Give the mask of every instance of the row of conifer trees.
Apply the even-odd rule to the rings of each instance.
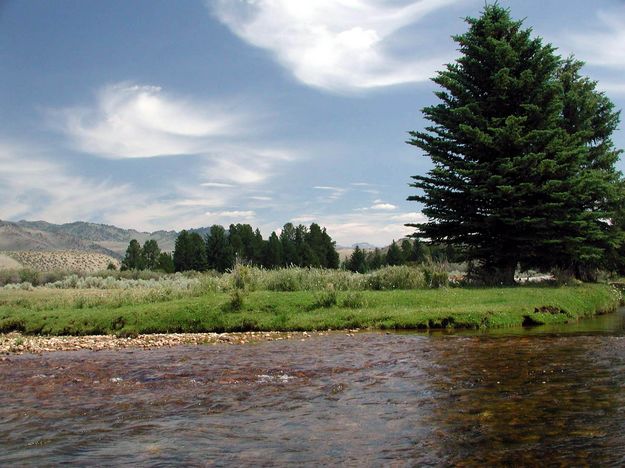
[[[144,269],[161,270],[166,272],[194,270],[199,271],[214,270],[222,272],[229,270],[238,262],[269,268],[277,268],[289,266],[333,268],[339,268],[339,256],[334,242],[325,229],[313,222],[309,227],[286,223],[278,236],[274,231],[266,241],[258,229],[254,229],[248,224],[231,224],[228,229],[218,225],[212,225],[203,236],[201,230],[181,230],[176,240],[173,255],[161,252],[156,240],[147,240],[142,248],[137,240],[132,240],[129,245],[121,269]]]

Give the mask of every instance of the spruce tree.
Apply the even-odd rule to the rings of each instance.
[[[562,128],[584,149],[580,169],[573,178],[568,195],[565,199],[567,212],[574,214],[565,229],[561,229],[562,221],[558,220],[557,227],[563,235],[557,242],[548,241],[537,257],[537,263],[548,261],[548,266],[567,270],[578,278],[586,280],[594,279],[596,268],[609,267],[606,252],[610,252],[619,247],[623,240],[623,231],[617,221],[623,196],[622,175],[614,168],[622,151],[615,148],[611,138],[619,123],[620,113],[615,111],[613,103],[602,93],[596,90],[597,83],[580,74],[584,62],[568,57],[557,71],[563,94]],[[541,255],[542,251],[548,249],[549,256]]]
[[[408,198],[425,204],[423,212],[429,219],[427,223],[409,225],[417,228],[415,235],[434,243],[451,244],[461,249],[462,259],[477,262],[484,277],[507,285],[513,283],[516,265],[550,267],[573,264],[575,257],[594,256],[584,238],[589,228],[598,240],[605,228],[600,217],[609,213],[604,210],[589,216],[588,207],[599,201],[598,196],[612,191],[610,176],[598,182],[597,174],[588,172],[590,146],[580,133],[566,128],[564,110],[568,97],[560,79],[562,64],[553,47],[532,36],[530,29],[522,29],[522,21],[512,21],[508,10],[496,5],[486,5],[480,18],[467,18],[469,29],[466,33],[455,37],[461,56],[432,80],[443,89],[435,93],[441,102],[423,109],[424,116],[433,123],[422,132],[410,132],[409,143],[423,150],[433,161],[434,167],[426,176],[414,176],[413,186],[422,192]],[[583,194],[584,201],[575,200]]]

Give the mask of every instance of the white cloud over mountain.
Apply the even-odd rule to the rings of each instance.
[[[415,32],[415,25],[425,26],[425,19],[430,13],[463,0],[423,0],[413,1],[351,0],[326,0],[304,1],[282,0],[219,0],[209,3],[218,19],[232,30],[238,37],[252,45],[270,51],[279,63],[291,71],[296,78],[307,85],[332,90],[349,90],[380,87],[411,82],[425,81],[446,61],[451,50],[440,52],[435,38],[430,37],[431,31],[420,34]],[[402,29],[411,25],[410,40],[421,45],[416,52],[408,56],[394,52],[389,43],[402,33]]]

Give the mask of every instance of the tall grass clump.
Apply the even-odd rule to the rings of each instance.
[[[449,284],[449,272],[445,269],[444,264],[430,263],[428,264],[424,264],[421,268],[423,274],[426,287],[430,288],[435,289],[442,287],[447,287]]]
[[[337,292],[332,284],[327,284],[324,289],[315,294],[315,301],[312,308],[329,308],[337,305]]]
[[[91,276],[81,277],[73,273],[62,280],[46,284],[46,288],[65,289],[148,289],[167,288],[177,290],[190,290],[200,284],[200,279],[186,276],[181,274],[169,275],[156,279],[116,279],[115,276],[102,277],[98,276]]]
[[[363,293],[359,291],[348,291],[343,298],[340,303],[341,306],[347,308],[356,309],[363,308],[367,306],[367,302],[365,298]]]
[[[417,289],[423,289],[428,287],[423,271],[407,266],[388,266],[372,272],[365,275],[366,279],[366,289],[375,290]]]

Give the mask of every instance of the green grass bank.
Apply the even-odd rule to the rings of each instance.
[[[236,292],[212,292],[201,295],[157,302],[94,306],[33,307],[30,303],[20,300],[0,306],[0,332],[18,331],[27,334],[62,335],[114,334],[124,336],[152,333],[196,332],[279,331],[301,331],[358,328],[394,329],[476,328],[503,327],[567,322],[615,310],[622,296],[612,287],[600,283],[564,287],[528,286],[508,288],[447,288],[432,290],[358,291],[298,291],[294,292],[254,291],[240,294]]]

